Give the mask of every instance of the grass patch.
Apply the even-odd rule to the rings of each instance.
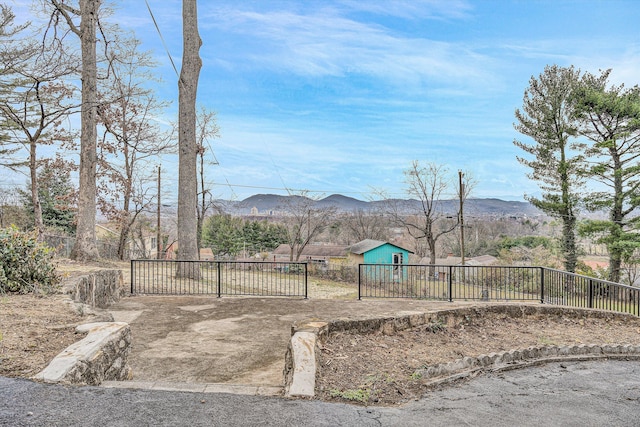
[[[557,343],[556,342],[549,338],[544,336],[540,336],[538,339],[539,343],[543,345],[549,346],[553,345],[557,345]]]
[[[428,323],[430,324],[426,325],[425,330],[429,332],[436,333],[447,330],[446,326],[442,320],[437,320],[439,321]]]
[[[331,390],[330,393],[331,397],[339,397],[351,401],[355,401],[359,402],[364,403],[368,402],[370,395],[370,389],[365,389],[359,388],[357,389],[339,390],[335,389]]]

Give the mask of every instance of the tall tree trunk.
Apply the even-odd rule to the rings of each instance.
[[[39,194],[39,189],[37,173],[37,165],[36,152],[37,144],[33,139],[30,143],[30,151],[29,162],[31,185],[31,195],[34,212],[35,225],[34,225],[39,239],[41,239],[44,231],[43,217]]]
[[[564,142],[560,145],[560,162],[559,167],[561,186],[562,207],[560,209],[564,215],[562,215],[563,231],[562,250],[564,258],[564,267],[567,272],[575,273],[577,264],[576,226],[577,219],[574,212],[574,204],[570,192],[570,186],[571,178],[568,173],[569,166],[566,157],[566,150],[567,144],[561,135],[557,138]]]
[[[199,178],[200,185],[200,189],[197,188],[196,191],[201,195],[200,204],[197,208],[197,247],[200,248],[201,246],[202,234],[202,229],[205,215],[207,210],[206,199],[207,194],[205,190],[204,171],[204,148],[201,144],[197,146],[200,163]]]
[[[568,211],[566,217],[563,218],[563,241],[562,246],[564,257],[564,267],[566,271],[574,273],[576,269],[578,257],[577,256],[577,248],[575,235],[576,223],[577,220],[572,211]]]
[[[129,219],[122,221],[121,228],[118,241],[117,254],[119,259],[125,261],[125,256],[127,252],[127,243],[129,239],[130,228],[129,225]],[[140,256],[136,254],[131,256]]]
[[[82,61],[82,95],[81,118],[81,137],[78,208],[77,217],[76,239],[70,258],[81,261],[94,260],[99,258],[96,242],[95,226],[96,212],[96,198],[97,130],[96,126],[97,110],[97,71],[96,48],[96,34],[97,14],[100,4],[100,0],[80,0],[81,19],[80,30]]]
[[[196,170],[197,158],[196,127],[196,100],[198,80],[202,62],[199,56],[199,49],[202,43],[198,33],[197,18],[197,0],[183,0],[183,57],[179,83],[179,184],[178,207],[178,260],[199,260],[199,251],[197,245],[197,174]],[[185,277],[197,278],[199,270],[187,266],[191,264],[184,263],[179,266],[178,275]]]
[[[117,251],[118,258],[121,260],[125,260],[127,245],[131,228],[133,222],[131,219],[130,209],[131,189],[131,182],[129,178],[126,186],[122,213],[120,219],[120,232]]]
[[[610,218],[613,224],[612,236],[616,236],[619,238],[613,239],[614,243],[608,244],[609,256],[609,281],[619,283],[620,279],[622,260],[624,250],[616,243],[622,240],[623,231],[625,216],[623,212],[624,208],[624,192],[622,176],[623,165],[617,150],[610,148],[609,150],[614,166],[614,174],[613,185],[614,191],[613,204],[610,214]]]
[[[435,277],[436,267],[435,268],[436,260],[436,241],[431,236],[427,236],[426,239],[427,239],[427,243],[429,254],[430,264],[429,273],[429,277]]]

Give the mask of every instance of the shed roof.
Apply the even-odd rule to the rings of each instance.
[[[497,262],[497,258],[493,256],[489,255],[483,255],[481,256],[473,257],[465,259],[465,264],[475,266],[489,266],[494,264]],[[446,258],[437,258],[435,261],[435,265],[447,266],[452,265],[461,265],[461,257],[450,256]],[[420,259],[418,263],[422,265],[430,265],[430,261],[429,257],[425,257]]]
[[[436,258],[435,263],[437,265],[457,265],[461,263],[461,257],[449,256],[446,258]],[[427,257],[422,258],[419,263],[420,264],[430,264],[430,259],[427,255]]]
[[[340,245],[306,245],[301,254],[303,256],[333,257],[346,257],[348,246]],[[271,254],[280,255],[289,255],[291,249],[288,244],[280,244]]]
[[[499,260],[495,257],[490,255],[482,255],[480,256],[479,256],[468,259],[468,264],[470,265],[485,266],[489,266],[495,264]]]
[[[363,254],[381,246],[388,244],[395,247],[406,251],[410,253],[414,253],[411,251],[406,249],[388,242],[370,239],[366,239],[353,245],[348,248],[349,252],[359,255]]]

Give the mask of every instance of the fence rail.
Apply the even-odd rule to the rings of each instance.
[[[357,269],[357,277],[348,281],[357,281],[358,299],[369,298],[404,298],[446,300],[523,301],[538,301],[543,303],[585,308],[594,308],[640,315],[640,288],[633,287],[594,278],[542,267],[514,266],[451,266],[391,264],[360,264]],[[307,263],[285,262],[185,261],[166,260],[131,260],[131,294],[138,294],[208,295],[253,296],[300,296],[308,299],[308,278],[309,272]]]
[[[50,247],[56,249],[56,256],[63,258],[69,258],[75,243],[75,237],[48,234],[44,234],[43,237],[44,242]],[[117,251],[117,246],[108,242],[97,239],[96,244],[100,258],[107,259],[111,259],[115,260],[119,259]]]
[[[463,266],[379,264],[360,264],[358,270],[358,298],[411,298],[449,300],[538,301],[551,304],[588,308],[596,308],[640,315],[640,288],[633,287],[594,278],[542,267],[512,266]]]
[[[542,297],[543,301],[550,304],[565,305],[576,307],[594,308],[640,315],[640,288],[620,284],[603,280],[552,269],[544,269],[544,287]]]
[[[131,294],[214,295],[219,297],[223,295],[240,296],[295,296],[308,297],[307,272],[307,265],[303,263],[281,262],[190,261],[160,260],[131,260]]]

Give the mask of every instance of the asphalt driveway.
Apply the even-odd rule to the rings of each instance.
[[[284,426],[515,426],[638,426],[640,417],[640,363],[624,361],[593,361],[558,363],[506,372],[493,376],[485,376],[430,392],[425,398],[397,408],[363,407],[314,401],[215,393],[198,393],[90,387],[74,387],[40,384],[25,380],[0,378],[0,426]]]

